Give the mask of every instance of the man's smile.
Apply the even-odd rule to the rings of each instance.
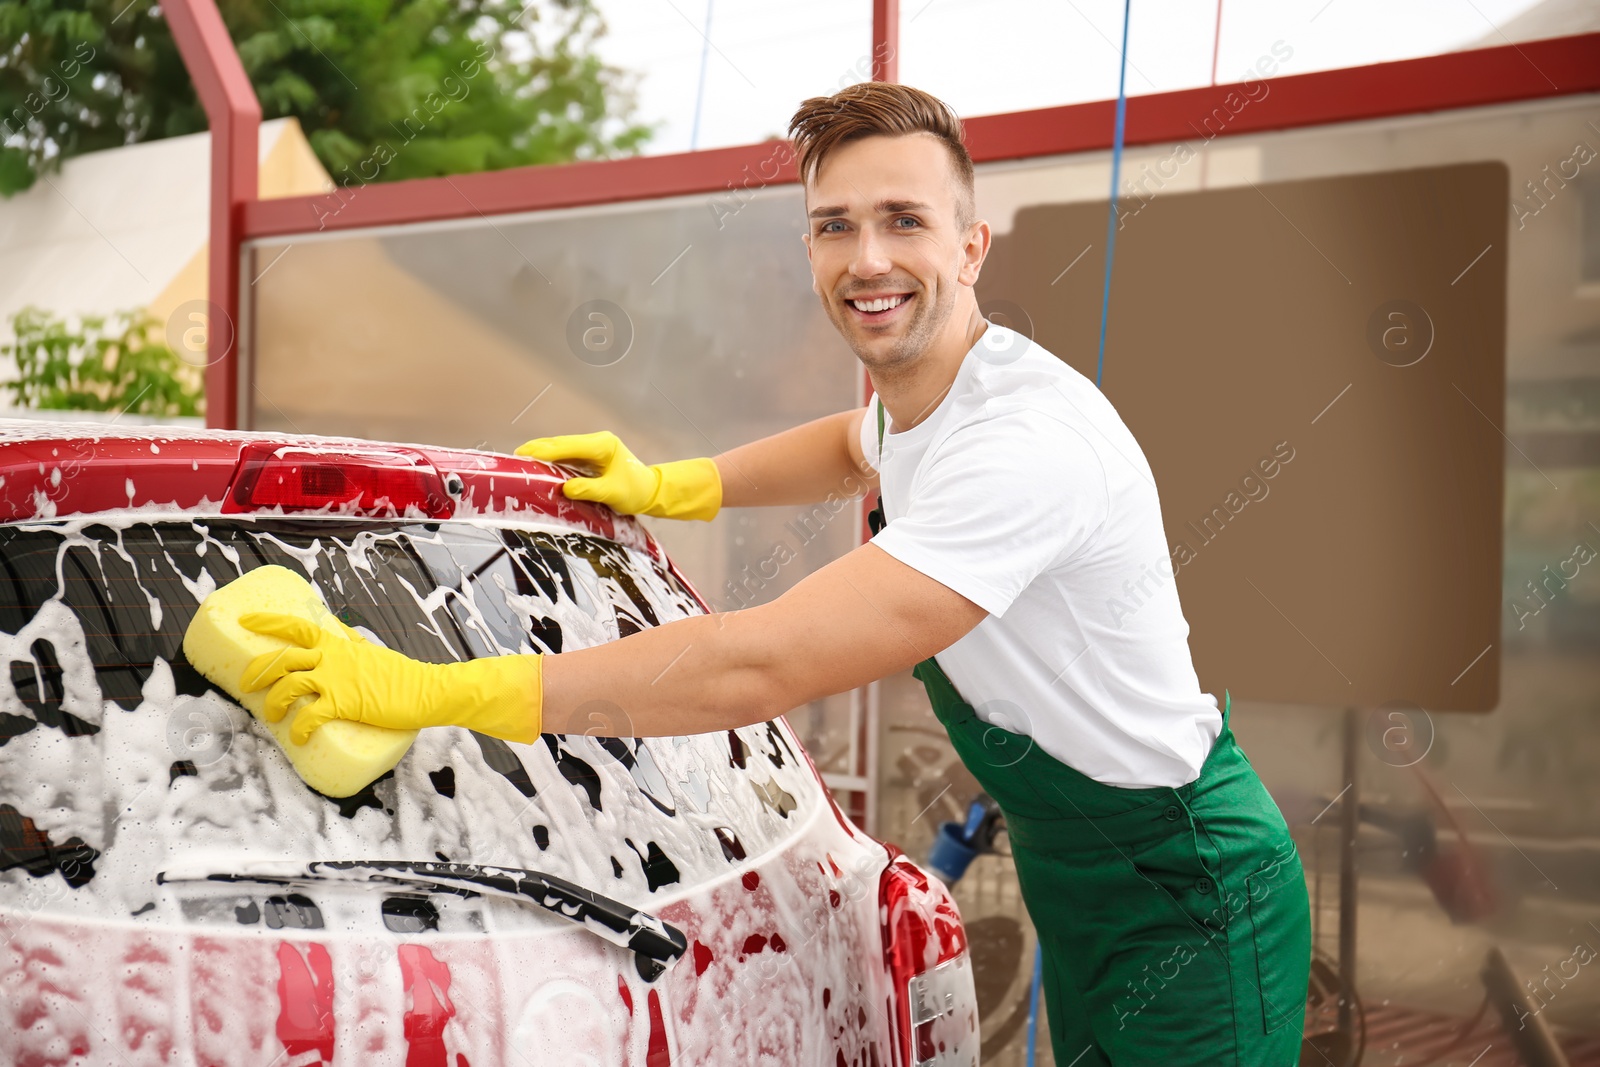
[[[911,293],[893,293],[861,297],[853,297],[844,301],[855,313],[854,317],[861,321],[877,323],[886,321],[897,316],[900,309],[906,306],[912,298]]]

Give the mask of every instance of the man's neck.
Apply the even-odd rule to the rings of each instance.
[[[946,330],[930,348],[910,366],[890,371],[869,372],[875,394],[880,396],[897,433],[908,430],[924,421],[941,403],[953,385],[964,358],[989,326],[974,306],[968,319],[952,330]]]

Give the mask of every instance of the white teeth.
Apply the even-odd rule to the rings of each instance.
[[[898,306],[908,298],[905,294],[896,296],[880,298],[868,301],[851,300],[852,305],[863,312],[881,312]]]

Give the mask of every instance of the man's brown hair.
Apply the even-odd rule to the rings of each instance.
[[[950,106],[925,91],[895,83],[861,82],[827,97],[813,97],[804,101],[791,120],[788,129],[798,157],[800,180],[811,181],[830,152],[842,145],[871,135],[894,136],[923,132],[936,136],[949,151],[957,180],[957,223],[964,228],[974,220],[974,174],[972,160],[964,145],[961,120]]]

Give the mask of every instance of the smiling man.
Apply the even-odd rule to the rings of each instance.
[[[564,493],[630,513],[710,521],[722,508],[810,504],[864,483],[881,490],[872,539],[763,606],[678,620],[590,649],[432,665],[280,615],[245,616],[245,624],[293,643],[247,670],[246,688],[270,686],[267,715],[280,719],[298,696],[318,695],[293,721],[297,741],[336,716],[402,729],[454,723],[515,741],[588,729],[593,708],[623,708],[623,728],[643,737],[720,730],[764,720],[912,667],[962,760],[1004,810],[1022,895],[1041,941],[1050,1032],[1057,1064],[1284,1067],[1297,1061],[1310,958],[1309,908],[1301,865],[1283,820],[1228,729],[1228,701],[1200,691],[1175,584],[1161,582],[1136,614],[1124,618],[1107,607],[1167,552],[1158,497],[1145,455],[1110,403],[1086,378],[1037,344],[980,316],[974,292],[992,232],[975,214],[973,170],[953,111],[912,87],[867,82],[803,104],[791,123],[805,194],[812,284],[827,314],[869,374],[877,397],[868,407],[828,416],[720,455],[645,466],[610,432],[531,440],[518,454],[592,468],[565,483]]]

